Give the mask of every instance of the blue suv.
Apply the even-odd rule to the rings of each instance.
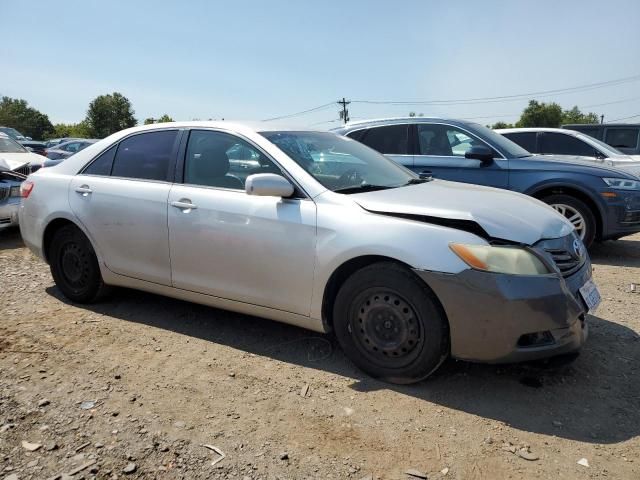
[[[561,156],[534,156],[512,141],[481,125],[467,121],[435,118],[414,118],[388,119],[350,123],[333,131],[361,142],[420,174],[446,180],[477,184],[512,190],[533,196],[548,204],[571,221],[585,244],[589,246],[596,240],[617,239],[640,231],[640,161]]]

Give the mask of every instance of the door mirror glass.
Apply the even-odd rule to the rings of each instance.
[[[481,145],[476,145],[468,149],[465,153],[465,158],[470,159],[475,159],[480,160],[483,162],[490,162],[494,157],[493,153],[491,149],[485,146]]]
[[[276,174],[264,173],[266,174],[254,174],[247,177],[245,183],[245,190],[248,195],[264,196],[289,197],[293,195],[294,191],[294,187],[288,180],[281,176]]]

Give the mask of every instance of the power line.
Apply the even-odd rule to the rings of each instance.
[[[638,117],[640,117],[640,114],[636,114],[636,115],[629,116],[615,119],[614,120],[610,120],[604,123],[612,123],[617,122],[622,120],[626,120]]]
[[[582,91],[586,91],[633,82],[640,80],[640,75],[634,75],[634,76],[618,79],[566,88],[526,93],[502,96],[490,97],[484,97],[465,99],[435,100],[419,101],[384,101],[362,100],[353,100],[352,103],[375,104],[412,105],[448,105],[463,104],[486,103],[491,103],[515,100],[520,100],[527,97],[549,95],[557,95]]]
[[[335,102],[331,102],[326,104],[322,105],[309,109],[294,113],[286,115],[275,117],[269,118],[261,121],[271,121],[283,119],[306,114],[324,109],[335,105]]]

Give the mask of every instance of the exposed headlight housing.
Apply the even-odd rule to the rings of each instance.
[[[615,189],[626,190],[640,190],[640,180],[635,180],[620,178],[603,178],[603,181],[610,187]]]
[[[474,245],[451,243],[449,246],[454,253],[473,269],[490,272],[517,275],[544,275],[553,273],[539,258],[525,248],[506,246]]]

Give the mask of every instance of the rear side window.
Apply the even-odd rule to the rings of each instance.
[[[506,138],[514,142],[526,150],[531,153],[537,153],[536,140],[536,132],[520,132],[516,133],[507,133],[503,134]]]
[[[363,132],[358,140],[364,144],[383,154],[400,155],[408,154],[408,134],[409,130],[408,125],[390,125],[392,126],[377,127],[371,128]]]
[[[93,175],[110,176],[117,145],[110,148],[104,152],[93,161],[83,172],[84,174]]]
[[[134,135],[120,142],[114,159],[111,176],[149,180],[168,181],[169,166],[177,148],[178,130],[165,130]]]
[[[547,154],[569,155],[588,156],[594,157],[596,154],[595,148],[583,141],[570,135],[546,132],[542,134],[540,145],[540,153]]]
[[[616,148],[636,148],[640,129],[630,128],[611,128],[607,129],[605,141],[608,144]]]

